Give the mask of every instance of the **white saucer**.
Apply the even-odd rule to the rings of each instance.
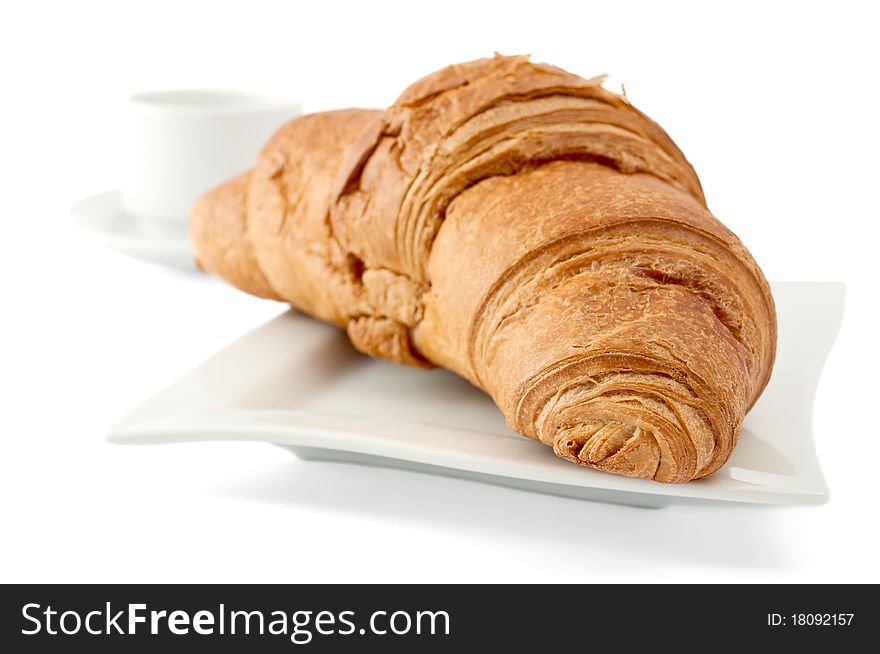
[[[674,502],[708,501],[792,505],[822,504],[828,493],[814,447],[812,418],[814,395],[826,357],[834,341],[843,314],[844,284],[783,282],[772,284],[779,320],[778,354],[774,373],[765,392],[746,419],[739,444],[726,466],[706,479],[677,485],[620,477],[576,466],[555,456],[549,448],[511,432],[491,399],[460,378],[444,370],[423,371],[357,355],[340,330],[289,311],[247,334],[129,415],[112,429],[109,439],[121,443],[159,443],[212,440],[263,441],[288,448],[303,457],[400,467],[572,497],[646,506],[660,506]]]
[[[197,271],[189,239],[187,222],[169,222],[165,225],[142,219],[129,213],[123,208],[119,191],[111,191],[81,199],[71,209],[73,218],[79,227],[91,233],[108,246],[135,258],[152,263],[190,271]]]

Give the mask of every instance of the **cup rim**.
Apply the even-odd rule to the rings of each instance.
[[[183,88],[176,89],[153,90],[136,92],[129,97],[129,104],[137,109],[161,113],[238,114],[258,113],[267,111],[292,110],[301,111],[301,102],[299,98],[271,93],[241,90],[214,88]]]

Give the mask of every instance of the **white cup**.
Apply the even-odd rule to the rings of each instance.
[[[139,93],[129,98],[128,157],[121,196],[124,209],[136,217],[160,223],[187,223],[191,209],[198,196],[229,178],[253,166],[260,150],[271,135],[285,122],[302,112],[298,100],[234,91],[208,90],[180,90]]]

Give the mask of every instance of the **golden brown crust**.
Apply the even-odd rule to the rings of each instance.
[[[678,483],[710,474],[727,460],[737,440],[744,415],[767,383],[775,354],[775,315],[769,288],[757,265],[737,238],[708,212],[696,173],[662,129],[620,97],[601,88],[601,77],[588,80],[523,57],[498,57],[448,67],[415,83],[386,111],[351,110],[306,116],[284,126],[265,148],[249,178],[241,178],[212,193],[194,210],[193,234],[201,262],[241,288],[265,296],[279,296],[315,316],[345,327],[354,345],[363,352],[415,366],[441,365],[459,373],[491,395],[513,429],[551,446],[557,455],[579,464],[625,475]]]
[[[415,333],[415,342],[429,359],[465,376],[492,395],[514,430],[547,443],[561,456],[593,467],[666,481],[684,481],[709,474],[729,458],[744,414],[772,361],[772,307],[765,283],[737,239],[692,198],[645,174],[622,175],[600,164],[561,161],[512,176],[490,178],[462,193],[451,205],[432,252],[429,273],[432,283],[424,317]],[[604,426],[617,425],[612,435]]]
[[[205,194],[196,203],[191,214],[190,233],[197,265],[205,271],[222,276],[231,284],[248,293],[270,299],[283,299],[273,289],[256,261],[253,244],[247,234],[246,211],[247,197],[252,173],[248,171]]]

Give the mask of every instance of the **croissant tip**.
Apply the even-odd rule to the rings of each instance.
[[[661,481],[677,481],[668,477],[661,468],[662,453],[652,432],[637,426],[623,422],[611,420],[604,422],[596,422],[566,430],[557,439],[554,445],[554,450],[557,455],[572,462],[599,470],[625,476]]]

